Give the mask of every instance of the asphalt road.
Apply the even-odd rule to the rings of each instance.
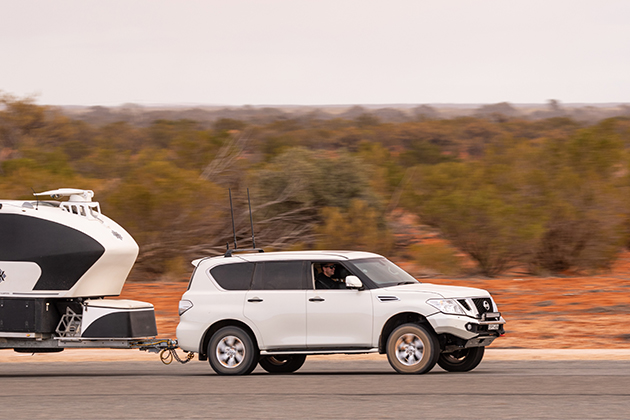
[[[51,419],[260,418],[301,419],[320,418],[368,419],[374,418],[471,419],[582,419],[587,418],[630,419],[630,361],[484,361],[473,373],[447,373],[437,367],[428,374],[417,376],[398,375],[390,368],[386,360],[355,360],[349,357],[341,360],[308,360],[303,368],[293,375],[269,375],[258,368],[252,375],[244,377],[220,377],[214,374],[206,362],[194,361],[186,365],[163,365],[159,362],[0,363],[0,419]]]

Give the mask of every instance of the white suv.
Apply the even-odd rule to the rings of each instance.
[[[200,360],[208,359],[211,366],[218,374],[249,374],[258,364],[270,373],[292,373],[302,366],[307,355],[342,353],[386,353],[391,366],[400,373],[426,373],[436,364],[449,371],[470,371],[481,362],[485,347],[504,333],[504,321],[488,291],[478,289],[421,283],[389,260],[377,254],[351,251],[310,251],[306,252],[238,253],[228,251],[225,256],[193,261],[196,268],[179,305],[180,320],[177,330],[178,345],[186,351],[199,353]],[[329,288],[320,283],[324,265],[328,274],[334,270]]]

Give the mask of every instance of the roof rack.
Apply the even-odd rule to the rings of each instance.
[[[230,257],[235,253],[240,253],[253,252],[264,253],[264,250],[259,248],[251,248],[249,249],[228,249],[224,255],[224,257]]]

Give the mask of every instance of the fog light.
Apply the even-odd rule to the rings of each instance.
[[[468,331],[472,331],[473,327],[472,324],[468,323],[465,326]]]

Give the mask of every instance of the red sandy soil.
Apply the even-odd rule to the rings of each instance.
[[[442,278],[422,279],[423,282],[483,288],[490,292],[507,322],[505,336],[498,339],[492,344],[492,348],[535,348],[630,349],[630,252],[625,252],[619,259],[610,272],[592,276],[540,277],[523,276],[515,277],[446,279]],[[127,282],[120,298],[151,302],[155,306],[159,337],[175,338],[175,330],[178,320],[177,308],[179,299],[187,287],[187,281],[177,282]]]

